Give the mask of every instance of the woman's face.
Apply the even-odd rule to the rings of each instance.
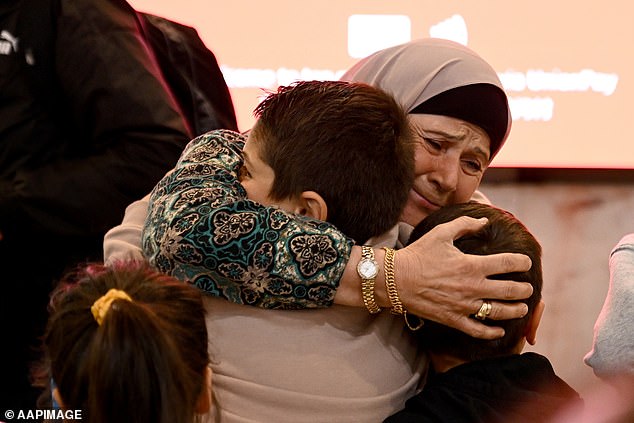
[[[415,225],[432,212],[445,205],[468,201],[478,187],[484,171],[490,162],[490,139],[487,133],[479,127],[459,119],[438,115],[410,114],[409,119],[417,143],[415,151],[415,179],[400,221]]]

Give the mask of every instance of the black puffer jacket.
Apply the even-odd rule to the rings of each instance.
[[[0,5],[0,235],[0,335],[4,342],[5,358],[0,365],[0,409],[34,408],[35,392],[29,389],[28,371],[33,349],[45,325],[48,294],[56,279],[79,262],[101,260],[103,233],[120,222],[126,206],[149,192],[158,180],[173,166],[190,137],[181,114],[168,92],[157,67],[142,39],[133,9],[124,0],[1,0]]]
[[[63,0],[58,3],[59,10],[50,12],[52,16],[60,15],[55,23],[51,17],[50,37],[39,24],[40,35],[20,33],[28,30],[19,18],[20,2],[9,2],[3,6],[0,30],[19,41],[17,47],[0,56],[0,229],[6,240],[22,234],[24,230],[34,229],[55,235],[101,237],[106,230],[120,221],[125,206],[148,192],[164,173],[174,165],[182,149],[190,138],[180,113],[165,89],[158,70],[141,40],[134,12],[126,2],[119,0]],[[51,72],[42,77],[24,64],[25,55],[31,55],[32,66],[47,67]],[[30,3],[48,4],[52,1],[31,1]]]

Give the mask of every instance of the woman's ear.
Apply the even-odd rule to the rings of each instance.
[[[327,204],[320,194],[314,191],[305,191],[301,193],[298,207],[295,212],[299,214],[311,217],[319,220],[326,221],[328,216]]]
[[[531,345],[535,345],[536,341],[536,334],[545,306],[544,300],[540,300],[536,306],[526,328],[526,338],[527,342]]]
[[[212,396],[212,370],[208,365],[206,368],[203,386],[202,390],[197,402],[195,410],[197,414],[205,414],[209,412],[211,408]]]

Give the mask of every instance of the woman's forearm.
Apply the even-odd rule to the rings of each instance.
[[[184,151],[175,169],[157,184],[151,196],[150,206],[143,233],[143,252],[150,262],[161,271],[193,284],[209,294],[225,298],[233,302],[267,308],[304,308],[329,307],[332,303],[353,242],[330,224],[289,213],[274,207],[267,207],[247,199],[245,191],[238,181],[237,173],[242,163],[240,154],[244,138],[238,134],[227,131],[215,131],[193,140]]]

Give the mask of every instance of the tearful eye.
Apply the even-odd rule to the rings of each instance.
[[[423,138],[425,143],[430,149],[435,151],[439,151],[442,149],[442,145],[441,142],[438,141],[430,138],[425,138],[427,137]]]
[[[466,160],[464,162],[467,168],[469,173],[478,173],[482,172],[483,168],[480,162],[472,160]]]

